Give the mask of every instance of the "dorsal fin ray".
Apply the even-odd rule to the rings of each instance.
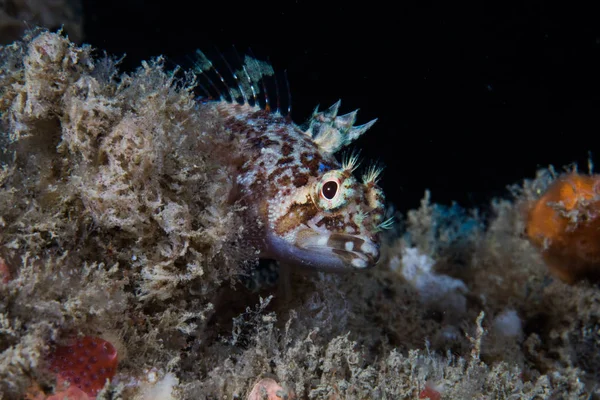
[[[220,89],[216,85],[207,73],[212,69],[212,63],[200,50],[196,50],[196,58],[193,67],[193,71],[196,75],[204,77],[217,94],[220,100],[224,100],[223,96]],[[202,86],[202,87],[207,93],[208,90]]]
[[[229,85],[227,83],[223,76],[220,72],[218,68],[215,67],[211,61],[207,58],[208,63],[210,63],[210,67],[214,72],[217,76],[218,78],[229,94],[230,98],[229,101],[234,103],[235,99],[235,95],[233,91]],[[217,54],[222,54],[217,49]]]
[[[253,102],[252,106],[256,106],[258,102],[256,89],[248,72],[245,64],[242,60],[234,45],[233,49],[236,56],[238,62],[242,69],[242,71],[247,80],[247,84],[249,89],[252,94]]]
[[[232,68],[226,57],[220,52],[219,51],[219,56],[220,54],[221,58],[227,67],[230,73],[233,77],[235,81],[237,90],[238,90],[240,95],[241,95],[243,105],[249,103],[246,95],[245,92],[242,87],[239,80],[238,75]]]
[[[276,75],[273,75],[273,79],[275,90],[276,106],[275,113],[281,114],[281,104],[280,99],[279,86],[278,84]],[[267,59],[269,63],[271,62],[269,61],[271,60]]]
[[[287,70],[284,70],[284,76],[288,97],[287,101],[288,101],[286,117],[291,118],[292,104],[292,98],[289,81],[287,73]]]
[[[260,67],[256,69],[259,72],[259,76],[257,78],[257,82],[262,85],[264,101],[264,110],[271,111],[269,96],[264,77],[271,74],[264,74]],[[248,50],[252,64],[258,65],[259,62],[253,53],[251,47]],[[273,73],[274,73],[270,64],[267,61],[266,66],[267,64]]]

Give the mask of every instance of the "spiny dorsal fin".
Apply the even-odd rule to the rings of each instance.
[[[208,97],[217,99],[222,101],[233,102],[259,107],[269,111],[274,104],[276,108],[273,112],[289,116],[291,109],[291,95],[289,91],[289,83],[285,74],[285,87],[288,91],[287,113],[282,113],[278,81],[274,70],[269,62],[261,61],[250,55],[245,55],[242,59],[234,47],[235,58],[229,60],[221,54],[222,63],[226,68],[218,69],[210,59],[200,50],[196,50],[196,60],[194,66],[194,71],[199,77],[203,77],[209,83],[210,91],[203,88]],[[273,92],[268,87],[274,87],[275,98],[271,99],[269,92]]]
[[[318,111],[318,105],[307,123],[308,128],[306,129],[305,134],[309,135],[319,146],[325,152],[332,153],[336,152],[356,139],[369,129],[377,120],[377,118],[365,124],[357,126],[353,126],[356,119],[357,110],[341,116],[337,116],[341,100],[339,100],[328,109],[321,112]]]

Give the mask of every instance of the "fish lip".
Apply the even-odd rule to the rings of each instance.
[[[340,259],[350,266],[356,269],[366,269],[375,266],[380,258],[379,243],[365,236],[342,233],[319,232],[311,229],[301,232],[296,241],[297,246],[304,249],[321,253],[330,254]]]

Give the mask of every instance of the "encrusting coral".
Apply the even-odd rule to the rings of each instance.
[[[118,361],[117,351],[111,343],[100,338],[90,337],[84,337],[72,340],[67,346],[57,346],[49,356],[50,368],[54,373],[58,374],[57,386],[61,386],[62,382],[68,382],[72,386],[76,386],[85,391],[88,396],[95,396],[104,386],[106,381],[113,379],[117,369]]]
[[[528,213],[527,230],[527,235],[534,245],[541,249],[542,255],[552,272],[561,279],[569,283],[584,279],[596,281],[600,279],[600,176],[571,173],[558,177],[536,202],[532,204]]]
[[[252,293],[237,283],[239,275],[256,265],[254,248],[245,241],[241,206],[226,201],[234,181],[215,149],[224,148],[223,138],[203,134],[216,122],[198,116],[192,75],[165,70],[159,57],[131,73],[118,73],[116,58],[93,56],[92,48],[76,46],[59,34],[33,30],[24,39],[0,50],[0,111],[2,115],[0,193],[0,397],[11,399],[34,393],[41,398],[62,395],[82,396],[74,385],[60,388],[56,375],[66,369],[52,359],[74,340],[94,337],[110,343],[118,355],[117,372],[95,396],[99,399],[253,398],[255,384],[272,382],[297,398],[451,398],[514,399],[587,398],[599,395],[600,347],[600,295],[597,288],[584,281],[569,285],[551,278],[537,249],[523,235],[528,219],[522,211],[539,199],[554,179],[547,170],[514,189],[512,199],[494,201],[488,216],[429,203],[428,195],[386,239],[379,264],[371,270],[337,275],[291,273],[292,298],[274,296],[270,287]]]

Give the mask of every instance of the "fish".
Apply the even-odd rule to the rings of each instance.
[[[280,105],[279,87],[271,65],[248,55],[239,59],[241,67],[235,70],[224,58],[229,74],[229,80],[204,53],[198,51],[194,71],[199,77],[204,76],[203,95],[197,109],[209,119],[218,122],[211,125],[225,138],[231,138],[232,148],[229,159],[235,178],[235,193],[232,197],[233,202],[244,206],[246,232],[261,258],[272,259],[281,264],[313,270],[339,272],[374,267],[380,258],[380,232],[391,227],[393,220],[386,217],[384,192],[378,185],[382,168],[374,164],[367,168],[361,180],[353,175],[359,164],[358,152],[346,153],[339,162],[335,155],[370,129],[377,120],[355,126],[358,110],[339,116],[340,100],[322,112],[317,106],[306,124],[297,125],[291,118],[291,97],[286,111]],[[269,95],[266,82],[269,77],[274,82],[276,102]],[[286,85],[289,96],[289,84],[286,77]]]

